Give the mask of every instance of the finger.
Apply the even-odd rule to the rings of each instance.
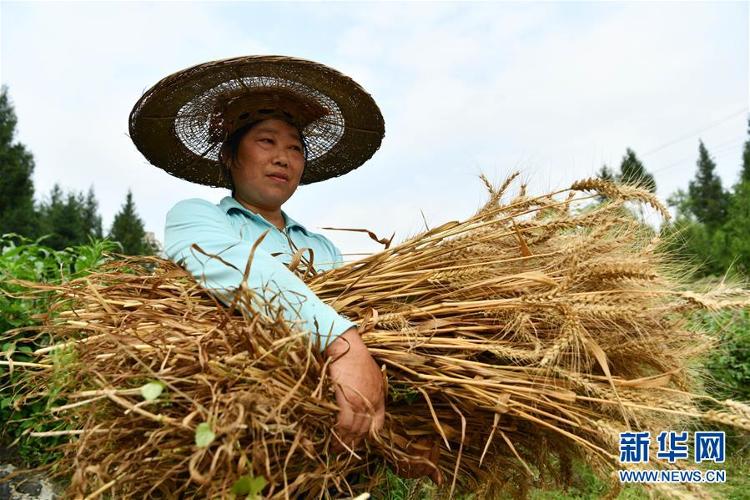
[[[337,421],[335,426],[340,435],[350,433],[354,423],[354,410],[349,402],[346,398],[341,388],[337,386],[335,394],[339,410],[337,417]]]
[[[354,420],[351,432],[361,437],[363,437],[367,435],[370,429],[373,419],[373,418],[370,414],[362,413],[354,413]]]
[[[359,446],[366,435],[369,428],[370,416],[361,414],[350,411],[350,409],[342,409],[340,413],[339,425],[336,428],[340,440],[342,445],[337,451],[342,451],[348,447],[353,451]]]
[[[352,425],[346,436],[345,442],[353,449],[355,449],[359,447],[366,436],[370,425],[371,418],[367,415],[354,413]]]
[[[335,438],[334,436],[333,450],[339,453],[344,451],[351,441],[350,435],[354,420],[354,413],[352,408],[345,396],[340,386],[336,386],[335,395],[339,410],[334,428]]]
[[[385,411],[383,406],[373,415],[372,423],[371,432],[376,433],[383,429],[385,421]]]

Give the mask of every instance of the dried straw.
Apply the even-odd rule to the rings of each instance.
[[[384,465],[402,460],[411,442],[434,435],[442,442],[439,466],[447,480],[445,495],[468,489],[488,495],[501,489],[523,495],[526,487],[544,476],[569,477],[572,458],[584,459],[603,475],[618,467],[618,433],[628,429],[659,431],[681,429],[693,418],[750,429],[747,405],[695,396],[699,381],[691,366],[712,344],[707,334],[687,328],[688,311],[749,307],[748,292],[724,286],[701,294],[683,288],[681,270],[660,249],[660,238],[626,212],[626,202],[647,203],[668,217],[665,208],[650,193],[597,180],[583,180],[560,192],[529,198],[523,185],[518,195],[505,202],[513,177],[497,188],[484,179],[491,199],[467,220],[446,223],[383,251],[324,274],[298,269],[318,296],[360,324],[364,340],[382,368],[388,389],[386,427],[355,455],[331,453],[336,409],[325,361],[300,327],[284,322],[279,302],[265,303],[245,288],[231,308],[223,307],[175,265],[158,259],[120,260],[83,279],[48,288],[61,295],[47,326],[60,349],[41,349],[28,383],[59,390],[64,403],[51,412],[77,435],[65,447],[65,470],[73,470],[70,493],[78,496],[167,497],[226,497],[240,476],[262,476],[269,482],[262,494],[270,498],[353,496],[372,487]],[[153,380],[164,384],[164,392],[155,400],[144,400],[138,388]],[[204,448],[195,444],[196,428],[206,422],[216,437]],[[649,467],[675,467],[652,458]],[[703,401],[713,402],[713,409],[705,412]],[[591,203],[599,195],[609,201]]]

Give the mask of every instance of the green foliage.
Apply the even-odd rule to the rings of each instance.
[[[408,405],[421,399],[421,394],[412,387],[404,384],[393,383],[389,385],[388,392],[389,397],[392,402],[406,402]]]
[[[246,498],[249,500],[255,500],[261,497],[261,493],[262,491],[268,483],[264,476],[260,476],[246,475],[239,478],[233,485],[231,491],[235,495]]]
[[[158,381],[153,381],[155,382],[150,382],[142,386],[140,390],[142,397],[147,401],[152,401],[157,399],[162,393],[164,388],[164,384]]]
[[[699,157],[697,163],[697,172],[694,180],[690,181],[689,185],[690,209],[697,221],[706,225],[710,231],[720,226],[725,222],[727,211],[728,197],[722,186],[721,180],[715,173],[716,166],[702,141],[699,142]]]
[[[669,204],[677,209],[677,216],[672,223],[663,227],[662,232],[667,248],[674,254],[691,263],[695,269],[694,278],[700,278],[708,276],[739,275],[747,276],[750,272],[750,181],[736,186],[729,200],[729,206],[723,223],[715,227],[698,221],[690,209],[692,201],[687,193],[679,191],[669,198]]]
[[[208,447],[212,443],[215,438],[215,435],[211,428],[210,424],[206,422],[202,422],[196,427],[195,434],[195,443],[197,447],[202,448]]]
[[[372,492],[372,498],[392,500],[431,500],[439,498],[436,487],[428,480],[424,479],[406,479],[399,476],[389,468],[385,467],[382,472],[382,480]],[[468,500],[465,496],[459,496],[456,497]]]
[[[81,215],[84,234],[85,233],[91,238],[98,240],[103,239],[102,220],[98,212],[98,202],[95,197],[93,186],[91,186],[84,199],[80,194],[79,202],[81,209]]]
[[[694,320],[701,329],[711,332],[718,338],[718,344],[706,362],[706,367],[711,377],[713,384],[710,393],[717,398],[750,402],[750,310],[742,311],[727,311],[717,314],[702,314]]]
[[[152,254],[156,251],[146,240],[144,226],[143,222],[137,214],[133,200],[132,192],[129,190],[127,194],[125,203],[122,207],[120,211],[115,217],[109,236],[111,239],[120,243],[122,247],[122,253],[129,255],[147,255]]]
[[[750,454],[750,447],[747,446],[747,439],[745,436],[743,448],[736,448],[732,449],[729,444],[727,462],[721,467],[727,471],[727,479],[726,483],[720,483],[706,486],[713,498],[731,500],[747,500],[750,496]]]
[[[662,228],[662,234],[667,241],[668,249],[695,265],[695,278],[738,274],[747,275],[750,271],[750,180],[743,180],[750,175],[750,139],[745,144],[742,170],[739,181],[730,192],[725,192],[721,186],[721,181],[714,173],[715,165],[703,143],[699,144],[698,170],[687,191],[679,190],[668,198],[668,204],[676,210],[676,217],[674,222]]]
[[[544,489],[540,488],[532,491],[529,497],[533,500],[566,500],[581,499],[594,500],[602,498],[615,498],[619,500],[634,500],[649,497],[641,486],[635,485],[629,485],[622,488],[616,496],[609,496],[618,491],[613,491],[613,483],[601,479],[584,463],[575,461],[572,465],[573,469],[571,477],[571,484],[564,488]]]
[[[750,182],[750,138],[744,144],[742,160],[742,167],[740,177],[740,183]],[[748,120],[748,137],[750,137],[750,117]]]
[[[105,253],[116,249],[115,245],[108,241],[97,241],[90,244],[58,251],[41,244],[42,239],[36,241],[17,235],[0,236],[0,333],[11,329],[35,324],[34,315],[46,312],[48,303],[51,298],[48,294],[39,294],[22,296],[28,288],[17,280],[41,283],[53,283],[83,275],[101,264],[106,258]]]
[[[17,120],[14,109],[7,94],[7,87],[3,86],[0,92],[0,235],[7,233],[16,233],[28,235],[35,235],[37,231],[37,224],[33,201],[34,189],[32,178],[34,163],[31,153],[27,151],[24,145],[14,141],[16,130]]]
[[[620,167],[619,181],[628,184],[638,185],[654,193],[656,192],[656,183],[653,175],[647,172],[641,161],[637,157],[633,149],[627,148],[626,153],[623,157]]]
[[[626,152],[621,161],[619,173],[615,173],[609,166],[603,165],[596,175],[600,178],[605,180],[640,186],[655,194],[656,190],[656,183],[654,177],[645,168],[642,162],[638,159],[636,154],[631,148],[627,148]]]
[[[41,234],[47,235],[44,242],[48,246],[59,251],[68,247],[84,245],[90,241],[102,238],[102,225],[101,218],[98,213],[98,203],[91,187],[86,195],[81,192],[77,193],[72,191],[65,194],[57,183],[51,191],[48,199],[39,205],[39,223]]]
[[[750,275],[750,179],[736,185],[730,200],[727,220],[723,227],[723,232],[726,236],[726,243],[725,250],[727,252],[726,265],[732,265],[740,272],[746,275]]]
[[[40,316],[49,312],[51,303],[58,299],[47,292],[31,291],[24,282],[54,283],[82,276],[93,270],[107,259],[106,253],[116,248],[110,241],[97,241],[89,245],[56,250],[18,235],[6,235],[0,239],[0,348],[3,353],[2,358],[20,362],[35,362],[32,352],[51,343],[49,336],[28,330],[18,330],[24,327],[32,327],[40,323]],[[53,357],[56,368],[52,383],[31,393],[23,384],[25,371],[17,367],[11,372],[8,366],[0,366],[0,439],[6,443],[19,438],[18,449],[24,459],[31,463],[43,463],[54,459],[55,454],[49,451],[51,446],[60,442],[64,438],[29,439],[28,432],[59,430],[58,425],[49,418],[48,409],[57,402],[58,397],[56,380],[62,382],[66,376],[74,376],[65,370],[72,353],[59,350]]]
[[[605,164],[600,169],[597,173],[596,176],[602,179],[609,181],[616,181],[616,175],[610,167]]]
[[[678,255],[684,261],[690,264],[696,278],[712,275],[723,275],[727,268],[725,264],[726,258],[725,251],[727,247],[722,247],[721,241],[724,237],[723,233],[711,233],[705,225],[688,218],[678,218],[671,224],[663,227],[661,236],[664,240],[666,249],[674,255]]]

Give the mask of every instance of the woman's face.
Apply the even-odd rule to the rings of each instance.
[[[235,190],[235,197],[252,205],[267,210],[277,210],[292,196],[299,184],[304,168],[304,157],[302,141],[296,128],[281,120],[269,119],[258,123],[249,130],[240,141],[236,160],[231,160],[231,173]]]

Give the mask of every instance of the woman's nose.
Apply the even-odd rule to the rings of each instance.
[[[288,152],[283,148],[278,148],[275,152],[274,160],[274,164],[286,167],[290,166],[289,165],[289,156]]]

